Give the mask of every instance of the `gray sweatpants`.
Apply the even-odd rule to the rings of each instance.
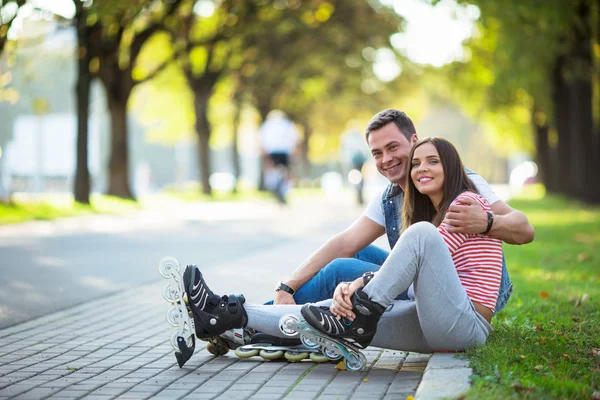
[[[476,311],[460,282],[453,262],[446,244],[434,225],[424,222],[413,225],[403,233],[379,271],[364,290],[370,299],[388,308],[379,321],[376,334],[371,345],[384,348],[425,353],[440,350],[458,351],[483,344],[492,329],[491,325]],[[249,304],[245,306],[248,316],[248,326],[263,332],[284,338],[279,329],[279,319],[286,314],[300,315],[301,305],[253,305]],[[414,282],[415,300],[393,300],[408,287]],[[331,299],[317,304],[330,305]]]

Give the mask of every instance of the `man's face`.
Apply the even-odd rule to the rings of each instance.
[[[413,145],[418,140],[416,135],[412,136],[409,142],[395,123],[389,123],[381,128],[370,132],[368,139],[368,144],[379,172],[392,182],[404,187],[406,174],[406,166],[408,157]]]

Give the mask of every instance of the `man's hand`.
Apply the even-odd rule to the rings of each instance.
[[[356,290],[363,287],[363,279],[361,277],[352,282],[341,282],[336,288],[334,292],[333,301],[330,310],[332,314],[339,318],[344,317],[351,321],[356,317],[352,310],[352,296]]]
[[[450,206],[443,222],[448,225],[447,231],[451,233],[476,234],[480,234],[486,230],[488,221],[487,213],[480,207],[475,200],[468,198],[460,199],[460,203],[455,205]]]
[[[280,291],[275,292],[274,304],[281,305],[292,305],[296,304],[293,296],[289,293],[282,290],[278,290]]]

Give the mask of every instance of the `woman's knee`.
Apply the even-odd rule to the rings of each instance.
[[[422,221],[416,223],[412,225],[404,232],[403,232],[402,236],[407,236],[417,238],[425,238],[436,237],[440,235],[437,229],[433,224],[429,222]]]

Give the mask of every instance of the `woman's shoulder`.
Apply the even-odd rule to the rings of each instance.
[[[490,208],[490,207],[487,201],[484,197],[479,194],[470,191],[466,191],[457,196],[453,203],[461,203],[461,200],[465,200],[468,199],[476,201],[482,208],[486,209],[486,210]]]

